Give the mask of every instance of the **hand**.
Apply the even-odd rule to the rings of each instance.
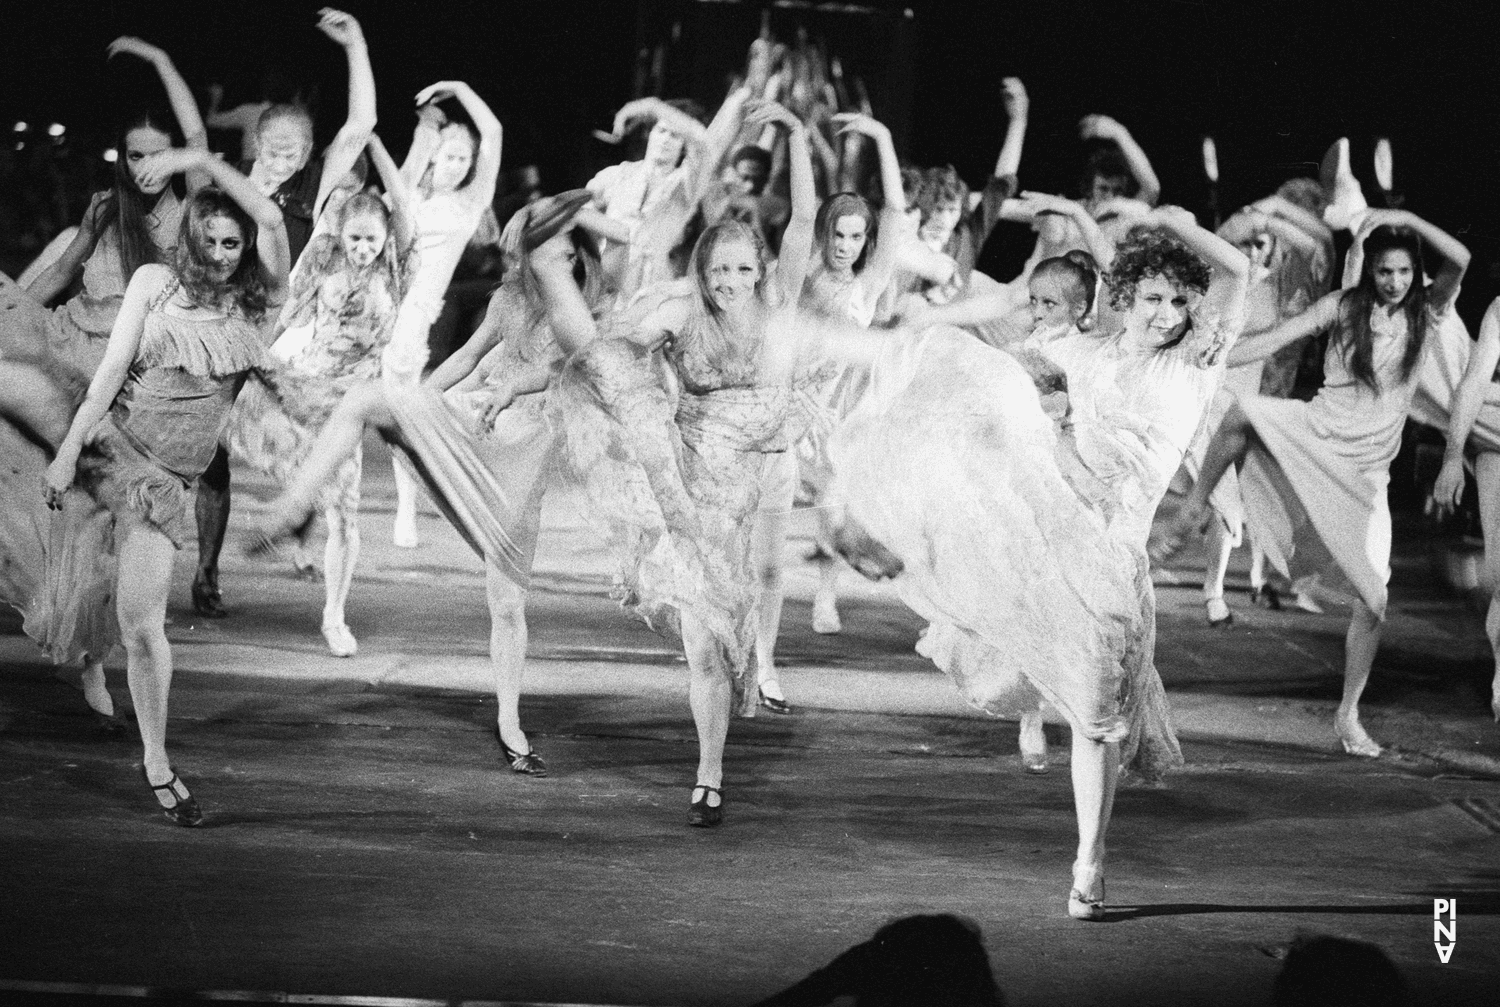
[[[1150,211],[1146,216],[1148,222],[1177,231],[1187,228],[1197,228],[1197,219],[1191,212],[1181,207],[1170,205],[1161,205]]]
[[[207,152],[192,148],[168,148],[146,156],[140,161],[136,171],[136,181],[138,185],[149,189],[178,174],[194,169],[200,165]]]
[[[493,396],[483,409],[480,418],[481,428],[485,430],[492,430],[495,424],[504,410],[514,403],[517,396],[515,390],[507,383],[494,386]]]
[[[336,9],[325,7],[319,11],[320,18],[316,27],[332,40],[346,48],[365,44],[365,39],[358,21],[352,16]]]
[[[1445,515],[1457,507],[1465,486],[1465,475],[1462,458],[1445,458],[1442,467],[1433,488],[1431,496],[1439,515]]]
[[[850,133],[855,133],[869,137],[879,143],[882,139],[889,141],[890,133],[887,127],[871,116],[860,113],[841,113],[833,116],[833,121],[839,125],[839,134]]]
[[[632,123],[645,119],[653,119],[657,117],[656,106],[660,99],[648,97],[634,100],[627,103],[615,114],[611,136],[624,138]]]
[[[210,107],[214,109],[218,108],[222,102],[225,93],[222,85],[217,83],[210,83],[207,88],[210,100]]]
[[[131,36],[123,36],[114,40],[107,48],[107,58],[111,58],[120,53],[130,54],[149,62],[156,63],[168,59],[165,51],[144,41],[139,38]]]
[[[759,94],[764,88],[772,72],[773,44],[767,39],[758,38],[751,43],[747,65],[747,82],[753,93]]]
[[[1367,234],[1375,228],[1382,225],[1396,227],[1408,225],[1410,215],[1408,211],[1392,209],[1372,208],[1364,211],[1364,218],[1360,223],[1357,234],[1362,237]]]
[[[1023,205],[1023,210],[1033,219],[1040,214],[1049,212],[1072,216],[1082,210],[1081,204],[1064,197],[1032,191],[1023,191],[1018,198]]]
[[[419,107],[454,96],[463,91],[469,90],[468,85],[458,81],[440,81],[424,88],[417,94],[415,102]]]
[[[745,125],[752,128],[761,128],[774,123],[782,126],[793,132],[803,129],[803,123],[786,107],[776,102],[763,100],[747,103],[744,119]]]
[[[433,129],[441,130],[449,121],[447,116],[441,108],[435,102],[418,106],[417,115],[420,125],[430,125]]]
[[[1027,119],[1029,112],[1029,97],[1022,81],[1016,77],[1007,77],[1002,82],[1002,100],[1007,113],[1011,120],[1018,120]]]
[[[76,455],[65,451],[59,451],[58,455],[48,467],[45,476],[44,499],[48,508],[56,510],[61,508],[64,495],[71,487],[76,477],[77,460]]]
[[[1129,139],[1130,134],[1122,124],[1110,117],[1104,115],[1093,114],[1084,117],[1079,123],[1080,135],[1083,139],[1098,139],[1114,141],[1118,143]]]

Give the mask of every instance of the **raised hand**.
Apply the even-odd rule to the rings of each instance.
[[[1096,114],[1086,115],[1080,122],[1079,127],[1081,139],[1099,139],[1119,142],[1122,137],[1129,138],[1129,131],[1116,120],[1108,116]]]
[[[332,40],[346,48],[365,44],[365,39],[358,21],[352,16],[336,9],[325,7],[320,10],[317,28]]]
[[[871,116],[861,113],[840,113],[832,116],[833,121],[839,125],[838,134],[854,133],[866,136],[877,141],[884,139],[889,140],[890,133],[887,127]]]
[[[613,123],[611,136],[618,138],[623,138],[633,122],[649,118],[655,118],[655,107],[659,99],[648,97],[633,100],[627,103],[617,111]]]
[[[457,95],[460,91],[469,88],[465,83],[457,81],[440,81],[423,88],[416,96],[415,102],[419,107]]]
[[[778,124],[790,130],[803,129],[803,122],[786,107],[775,101],[753,101],[746,104],[744,120],[746,126],[757,128],[772,124]]]
[[[165,51],[136,37],[130,36],[123,36],[114,40],[107,48],[107,59],[122,53],[133,55],[141,59],[154,63],[169,59]]]
[[[1022,119],[1027,118],[1029,111],[1029,97],[1024,85],[1018,77],[1006,77],[1002,82],[1002,100],[1008,116],[1012,119]]]
[[[209,156],[207,152],[196,148],[168,148],[146,156],[140,161],[136,170],[136,183],[146,189],[151,189],[167,180],[173,175],[182,173],[196,168]]]
[[[1194,214],[1181,207],[1170,205],[1163,205],[1151,210],[1145,217],[1151,223],[1161,225],[1174,230],[1197,227],[1197,220]]]
[[[1081,205],[1068,198],[1034,191],[1024,191],[1018,196],[1024,211],[1034,219],[1037,215],[1049,212],[1070,215],[1081,209]]]

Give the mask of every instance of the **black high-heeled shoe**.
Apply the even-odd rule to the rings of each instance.
[[[1280,597],[1275,588],[1268,584],[1253,589],[1250,596],[1251,604],[1274,611],[1279,611],[1282,607]]]
[[[519,753],[509,747],[502,738],[497,725],[495,732],[495,736],[503,757],[513,772],[538,778],[548,777],[548,769],[542,758],[532,749],[525,753]]]
[[[169,807],[158,803],[166,818],[175,824],[185,827],[196,827],[202,824],[203,814],[196,800],[175,772],[167,782],[159,785],[151,784],[145,768],[142,764],[139,768],[142,777],[154,795],[159,792],[168,792],[173,798],[175,803]]]
[[[708,828],[716,827],[723,822],[723,795],[721,789],[699,784],[694,787],[693,794],[703,790],[702,798],[692,801],[689,810],[689,825],[693,827]],[[720,802],[716,805],[708,805],[708,798],[710,794],[718,795]]]

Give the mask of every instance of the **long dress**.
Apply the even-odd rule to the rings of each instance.
[[[1446,432],[1455,395],[1465,373],[1474,344],[1467,328],[1456,311],[1443,313],[1440,325],[1429,331],[1429,344],[1424,354],[1411,404],[1410,417],[1416,421]],[[1468,437],[1473,449],[1484,452],[1500,452],[1500,383],[1493,375],[1485,390],[1485,398]]]
[[[1182,761],[1154,660],[1155,609],[1145,545],[1153,514],[1223,374],[1223,351],[1239,325],[1199,316],[1182,342],[1164,351],[1135,348],[1126,339],[1074,333],[1047,343],[1043,352],[1066,372],[1071,418],[1058,428],[1043,410],[1034,376],[1018,359],[952,327],[931,328],[912,341],[892,341],[873,369],[871,392],[837,432],[832,445],[835,480],[830,492],[851,518],[904,564],[894,583],[904,601],[930,623],[917,649],[949,674],[968,702],[993,715],[1013,718],[1035,710],[1043,697],[1091,740],[1122,743],[1124,763],[1151,777]]]
[[[1247,454],[1240,477],[1247,517],[1259,533],[1256,537],[1277,569],[1292,579],[1310,584],[1315,574],[1317,588],[1344,599],[1359,598],[1375,615],[1384,617],[1390,572],[1391,518],[1386,492],[1390,465],[1399,451],[1402,429],[1414,395],[1418,368],[1405,378],[1400,371],[1410,336],[1405,312],[1391,315],[1378,306],[1372,308],[1373,364],[1379,391],[1358,383],[1349,370],[1337,338],[1331,338],[1324,359],[1325,384],[1310,402],[1243,396],[1238,402],[1254,429],[1258,443]],[[1441,332],[1449,305],[1429,308],[1428,332]],[[1336,304],[1311,309],[1322,312],[1324,326],[1341,325]]]
[[[175,277],[149,305],[135,362],[106,416],[89,432],[78,463],[76,481],[59,512],[47,512],[40,490],[46,458],[26,456],[33,480],[28,493],[7,504],[27,517],[28,537],[0,542],[6,560],[19,556],[42,567],[29,571],[30,592],[3,598],[23,611],[25,629],[59,664],[87,653],[102,658],[120,637],[114,611],[115,531],[121,521],[146,524],[163,534],[179,547],[192,531],[193,484],[212,459],[236,395],[246,376],[263,365],[260,329],[243,317],[188,318],[169,312],[167,304],[178,288]]]

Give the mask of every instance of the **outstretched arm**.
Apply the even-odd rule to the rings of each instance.
[[[1284,347],[1328,328],[1336,322],[1343,294],[1339,291],[1334,291],[1315,302],[1308,310],[1246,340],[1236,340],[1227,357],[1228,366],[1233,367],[1265,359]]]
[[[322,8],[317,28],[345,49],[349,70],[348,116],[346,120],[325,153],[313,218],[319,216],[329,193],[352,167],[371,136],[377,122],[375,84],[366,42],[358,21],[348,14],[329,8]]]
[[[747,125],[754,127],[776,124],[787,130],[791,205],[790,220],[784,232],[777,262],[777,282],[787,303],[795,304],[800,296],[809,265],[813,244],[817,199],[805,126],[794,114],[778,103],[762,102],[753,106],[746,117]]]
[[[476,206],[489,205],[493,200],[501,161],[502,143],[502,126],[490,108],[466,82],[446,81],[427,86],[417,96],[417,104],[421,106],[450,94],[459,101],[475,125],[480,137],[473,180],[462,191],[465,201]]]
[[[60,257],[34,278],[26,290],[39,303],[45,305],[64,292],[79,273],[97,245],[99,234],[94,217],[99,204],[96,200],[84,217],[74,237]]]
[[[415,190],[427,169],[440,144],[440,130],[448,121],[443,111],[434,102],[418,106],[417,113],[418,121],[413,134],[413,138],[401,167],[402,175],[410,189]]]
[[[501,317],[503,297],[498,293],[491,297],[483,320],[480,325],[464,344],[451,354],[425,379],[424,384],[439,391],[446,391],[468,378],[475,370],[481,361],[501,340]]]
[[[1451,403],[1444,461],[1433,490],[1433,498],[1439,508],[1446,510],[1457,506],[1464,488],[1464,448],[1486,398],[1486,391],[1500,362],[1500,297],[1488,307],[1481,324],[1478,339],[1472,350],[1465,372]]]
[[[1080,133],[1084,139],[1102,139],[1114,142],[1120,149],[1133,176],[1141,188],[1137,198],[1153,206],[1160,197],[1160,183],[1145,152],[1136,141],[1125,126],[1112,118],[1102,115],[1088,115],[1080,122]]]
[[[122,36],[110,44],[107,53],[110,58],[120,53],[128,53],[151,63],[161,80],[179,127],[183,134],[185,147],[208,151],[207,131],[192,92],[165,51],[136,37]],[[188,174],[187,180],[189,191],[195,191],[207,183],[207,178],[200,171]]]

